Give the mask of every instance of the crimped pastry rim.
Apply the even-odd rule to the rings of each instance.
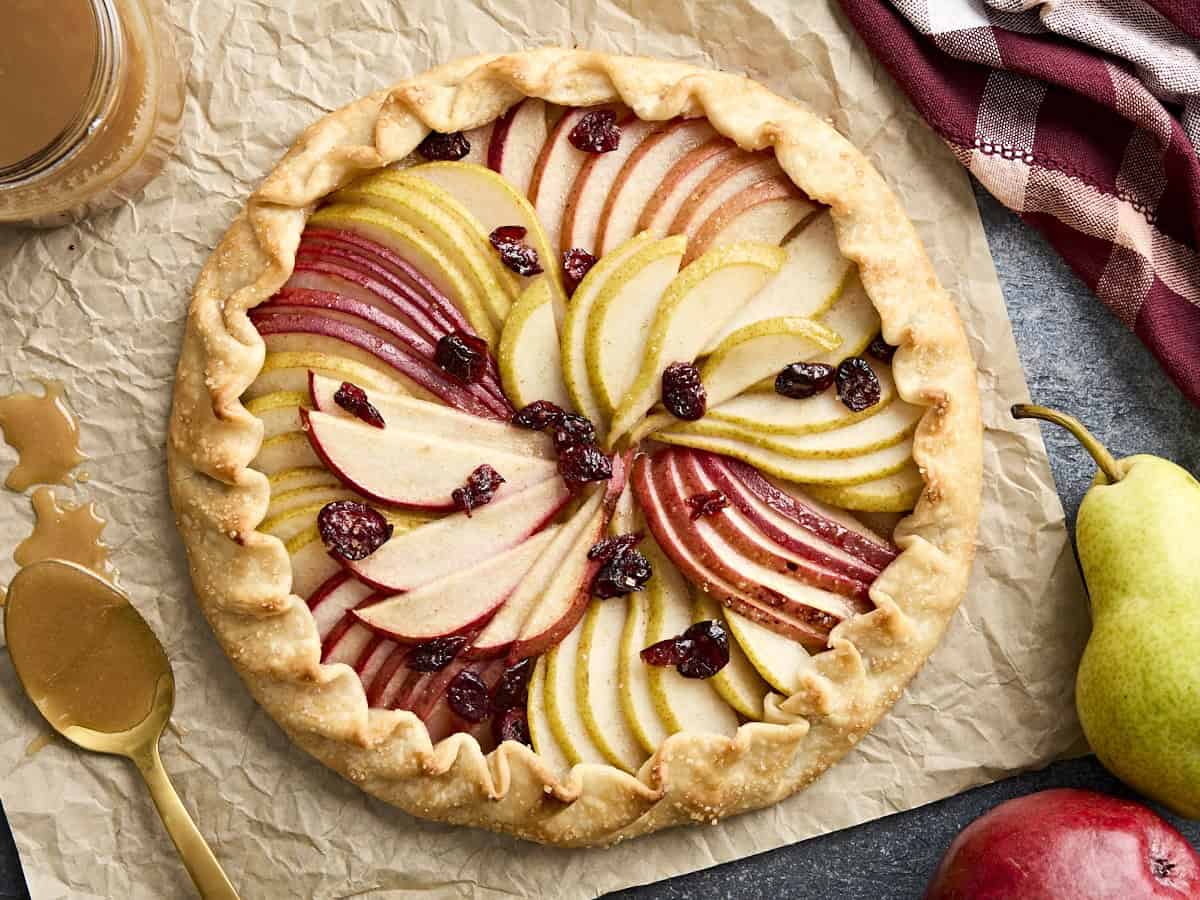
[[[530,840],[567,846],[606,844],[683,822],[706,821],[771,804],[803,788],[849,751],[885,713],[936,646],[967,587],[980,506],[982,439],[975,369],[960,321],[901,206],[869,161],[824,120],[747,78],[670,62],[561,48],[460,59],[353,102],[310,125],[249,200],[207,262],[195,287],[177,372],[167,451],[169,484],[198,599],[222,647],[258,701],[298,745],[368,792],[417,816],[507,832]],[[679,733],[668,738],[635,777],[608,765],[580,764],[560,783],[531,749],[509,742],[485,757],[473,737],[458,733],[431,747],[424,725],[411,712],[367,709],[364,688],[349,666],[322,666],[315,624],[303,598],[290,594],[291,566],[282,541],[257,531],[270,499],[267,477],[248,468],[261,443],[262,425],[238,400],[262,368],[265,347],[246,312],[272,295],[289,276],[302,229],[319,199],[362,172],[406,157],[429,130],[464,131],[493,120],[525,95],[570,107],[621,101],[646,120],[705,115],[716,130],[746,149],[774,148],[783,169],[804,192],[830,207],[842,253],[854,261],[896,353],[892,370],[901,398],[928,408],[914,438],[914,455],[927,485],[914,513],[899,524],[894,540],[903,551],[870,588],[876,610],[840,624],[796,695],[768,701],[768,722],[744,724],[733,737]]]

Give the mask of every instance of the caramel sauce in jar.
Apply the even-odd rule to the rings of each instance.
[[[156,0],[5,0],[0,33],[0,221],[53,227],[126,201],[160,171],[177,139],[183,104],[184,82],[169,30]]]

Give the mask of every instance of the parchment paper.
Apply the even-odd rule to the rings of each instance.
[[[1041,766],[1078,744],[1071,685],[1087,616],[1060,508],[1037,429],[1013,429],[1005,410],[1027,392],[985,238],[965,174],[944,146],[923,126],[829,0],[658,0],[654,3],[504,0],[477,5],[457,0],[292,0],[179,0],[169,14],[192,64],[182,146],[166,170],[133,205],[58,232],[0,232],[0,392],[31,386],[34,375],[62,378],[81,421],[91,480],[74,493],[98,501],[124,585],[167,646],[178,679],[177,730],[164,736],[163,759],[187,805],[245,897],[519,896],[586,897],[720,863],[922,804],[1025,768]],[[245,198],[305,125],[358,96],[461,54],[572,43],[619,52],[658,55],[745,73],[816,107],[870,155],[901,196],[965,320],[979,368],[987,433],[985,495],[979,554],[969,595],[944,642],[895,709],[853,753],[806,792],[774,808],[710,826],[673,830],[603,851],[564,851],[415,820],[366,796],[295,749],[250,698],[217,647],[195,605],[167,501],[162,454],[170,388],[189,292],[202,262]],[[0,661],[0,790],[35,897],[187,897],[192,890],[131,766],[117,759],[81,754],[59,742],[30,757],[25,748],[45,727],[19,692],[11,666]],[[28,497],[3,493],[0,499],[0,584],[13,573],[8,553],[30,528]]]

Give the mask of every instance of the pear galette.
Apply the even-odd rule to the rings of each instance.
[[[476,825],[556,844],[602,844],[688,820],[707,821],[786,798],[835,762],[882,716],[936,645],[967,584],[980,501],[981,437],[974,367],[960,323],[901,207],[870,164],[825,121],[745,78],[664,62],[558,49],[458,61],[351,104],[311,126],[249,201],[199,276],[180,360],[168,450],[172,495],[199,599],[223,647],[259,701],[299,745],[367,791],[420,816]]]

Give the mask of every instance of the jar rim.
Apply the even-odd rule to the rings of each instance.
[[[50,174],[68,162],[103,124],[119,100],[121,84],[120,75],[125,65],[125,41],[119,15],[112,0],[87,0],[97,23],[97,51],[88,92],[78,112],[57,137],[44,147],[21,160],[6,166],[0,166],[0,190],[24,187]]]

